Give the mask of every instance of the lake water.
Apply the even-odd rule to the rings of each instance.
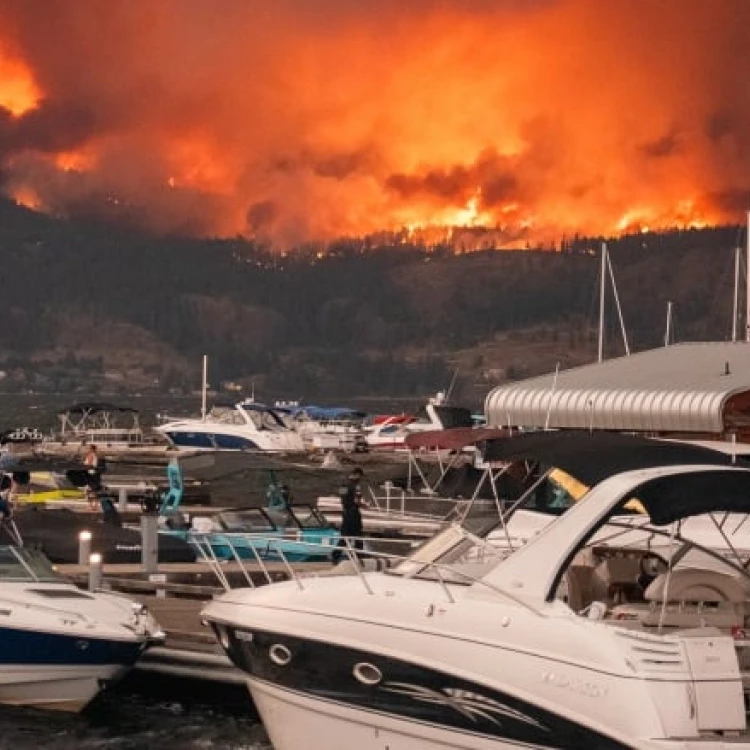
[[[155,678],[158,688],[154,691],[154,677],[148,677],[149,690],[142,690],[144,679],[127,680],[122,686],[102,695],[80,716],[0,707],[0,750],[31,750],[37,748],[53,748],[57,750],[89,750],[106,748],[112,750],[272,750],[247,694],[240,690],[228,697],[220,688],[208,702],[204,690],[196,699],[185,695],[191,688],[185,683],[175,687]]]

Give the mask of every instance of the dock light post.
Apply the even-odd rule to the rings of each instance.
[[[102,556],[98,552],[90,555],[88,559],[89,567],[88,588],[91,592],[101,588],[102,580]]]
[[[79,536],[78,561],[79,565],[86,565],[89,561],[91,553],[91,543],[92,535],[90,531],[80,531]]]

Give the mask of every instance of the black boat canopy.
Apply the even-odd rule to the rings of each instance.
[[[80,402],[60,411],[58,414],[88,414],[98,412],[138,413],[138,410],[132,407],[116,405],[108,402]]]
[[[605,432],[550,431],[523,434],[512,437],[489,440],[484,443],[483,456],[486,461],[511,461],[527,460],[562,469],[587,485],[592,486],[613,475],[627,471],[670,465],[705,464],[723,466],[737,465],[747,466],[739,456],[734,461],[732,456],[724,452],[683,442],[669,441]]]

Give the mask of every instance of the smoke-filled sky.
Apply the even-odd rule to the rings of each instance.
[[[162,231],[259,237],[284,247],[302,241],[433,226],[498,226],[506,238],[544,239],[572,233],[615,233],[629,230],[742,221],[750,199],[750,0],[204,0],[0,0],[0,168],[5,192],[26,204],[59,214],[106,214]]]

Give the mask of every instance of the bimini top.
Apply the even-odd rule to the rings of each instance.
[[[635,431],[722,433],[728,426],[750,426],[750,413],[738,403],[730,416],[727,409],[728,400],[746,392],[750,403],[750,343],[712,342],[677,344],[560,372],[557,377],[553,374],[495,387],[485,400],[485,415],[489,426],[514,426]]]
[[[58,414],[89,414],[99,412],[138,413],[138,410],[132,407],[115,405],[115,404],[104,402],[81,402],[73,405],[65,409],[61,410]]]
[[[628,471],[665,466],[687,465],[744,466],[749,465],[743,457],[734,457],[724,452],[683,442],[653,439],[616,433],[594,433],[570,431],[551,431],[521,434],[514,437],[489,440],[483,445],[483,454],[486,461],[511,461],[526,460],[561,469],[589,487],[593,486],[614,475]],[[750,509],[750,495],[747,503]]]

